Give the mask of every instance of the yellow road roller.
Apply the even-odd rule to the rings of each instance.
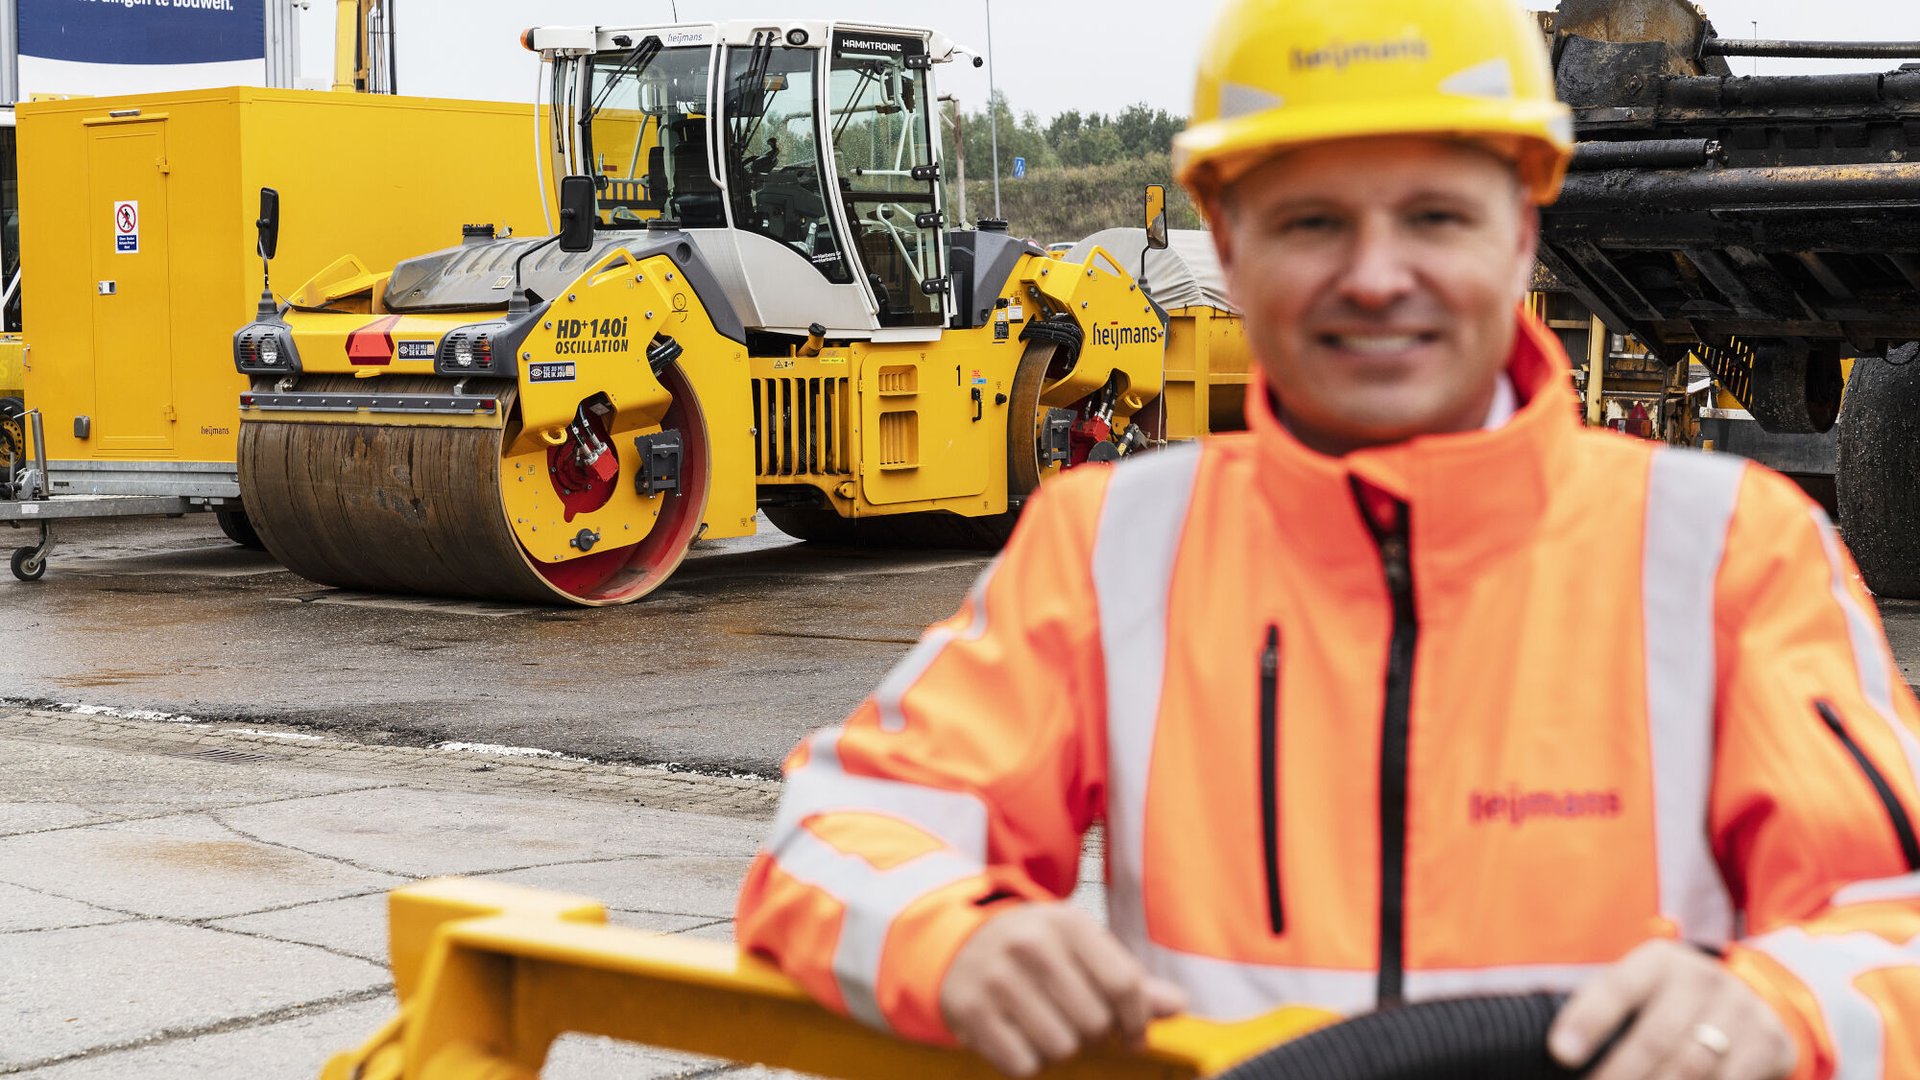
[[[337,587],[594,605],[633,601],[665,581],[696,539],[751,535],[758,511],[799,538],[986,547],[1003,541],[1022,500],[1058,470],[1133,453],[1151,441],[1130,419],[1160,391],[1167,321],[1116,257],[1096,246],[1079,262],[1057,260],[994,221],[957,229],[948,218],[934,68],[968,54],[937,32],[860,24],[788,20],[667,26],[534,28],[523,39],[551,73],[541,156],[560,220],[549,238],[506,237],[476,223],[459,246],[375,270],[347,254],[279,301],[265,293],[257,319],[234,335],[235,364],[251,381],[240,402],[239,474],[245,508],[268,549],[300,575]],[[514,168],[510,148],[478,146],[437,165],[455,185],[462,169]],[[270,257],[281,214],[263,204],[261,250]],[[287,228],[325,229],[287,204]]]

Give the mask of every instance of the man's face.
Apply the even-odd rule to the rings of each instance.
[[[1213,210],[1215,238],[1230,293],[1243,313],[1246,333],[1291,430],[1308,446],[1330,455],[1427,434],[1473,430],[1483,423],[1513,342],[1515,307],[1529,278],[1537,240],[1537,215],[1506,162],[1479,148],[1434,139],[1397,137],[1329,143],[1287,153],[1256,168],[1234,182]]]

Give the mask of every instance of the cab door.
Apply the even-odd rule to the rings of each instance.
[[[152,452],[172,449],[174,415],[168,248],[168,190],[164,171],[167,153],[165,121],[159,119],[97,123],[89,126],[88,237],[95,288],[92,300],[93,350],[96,409],[93,435],[101,452]]]
[[[940,327],[949,320],[944,209],[933,125],[938,106],[929,93],[930,58],[924,38],[839,27],[833,36],[828,92],[838,189],[854,254],[873,292],[882,327]]]

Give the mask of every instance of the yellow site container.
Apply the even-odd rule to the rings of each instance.
[[[536,120],[531,106],[386,96],[237,87],[194,91],[25,103],[18,108],[27,403],[43,413],[55,493],[239,495],[235,470],[238,400],[248,381],[234,371],[230,336],[253,317],[262,283],[254,228],[263,185],[281,193],[281,229],[271,277],[280,296],[346,253],[373,267],[460,243],[463,223],[489,223],[518,232],[546,233],[539,186],[531,162]]]
[[[1254,369],[1241,318],[1237,314],[1206,305],[1170,309],[1166,353],[1166,368],[1162,398],[1166,412],[1161,435],[1170,440],[1192,439],[1213,432],[1245,429],[1244,406],[1247,385]]]

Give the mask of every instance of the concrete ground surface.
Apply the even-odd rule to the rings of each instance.
[[[56,1080],[189,1077],[210,1080],[315,1077],[328,1054],[362,1043],[395,1008],[386,960],[384,894],[426,876],[464,875],[589,895],[607,903],[618,925],[730,941],[734,891],[772,816],[778,759],[805,731],[843,716],[932,620],[951,612],[984,559],[974,555],[829,552],[770,538],[706,551],[649,603],[591,612],[344,595],[303,582],[257,555],[220,543],[206,519],[70,529],[44,583],[0,582],[0,1075]],[[746,1076],[767,1071],[572,1036],[556,1045],[546,1078]],[[1920,604],[1883,607],[1900,666],[1911,683],[1920,664]],[[1100,876],[1090,856],[1082,882]]]
[[[385,892],[408,881],[454,873],[601,898],[620,925],[730,940],[733,893],[764,831],[778,785],[641,768],[361,746],[293,731],[24,712],[0,719],[0,932],[0,1072],[50,1080],[151,1077],[235,1078],[315,1077],[327,1054],[361,1043],[395,1007],[386,963]],[[671,1076],[720,1071],[714,1063],[596,1040],[568,1039],[543,1075],[574,1078]]]
[[[708,546],[646,604],[590,611],[344,594],[315,586],[220,538],[209,516],[178,520],[63,526],[47,579],[31,585],[0,579],[0,1074],[47,1080],[192,1077],[207,1080],[316,1077],[327,1055],[362,1043],[395,1008],[387,965],[385,893],[422,877],[464,875],[582,894],[606,902],[617,925],[730,941],[734,893],[778,800],[777,762],[806,731],[841,718],[932,621],[951,612],[985,559],[974,554],[821,552],[778,535]],[[557,1043],[543,1076],[573,1079],[765,1075],[767,1071],[576,1036]]]
[[[0,573],[0,704],[27,706],[72,703],[162,711],[208,719],[275,722],[376,743],[424,745],[458,741],[541,748],[602,761],[681,764],[705,770],[776,775],[779,761],[808,731],[841,720],[929,624],[952,613],[988,557],[979,553],[824,551],[792,541],[763,521],[761,536],[702,544],[662,588],[640,603],[617,608],[579,609],[346,593],[313,584],[222,538],[211,514],[180,519],[61,524],[45,579],[21,584]],[[28,533],[0,529],[0,541],[26,542]]]

